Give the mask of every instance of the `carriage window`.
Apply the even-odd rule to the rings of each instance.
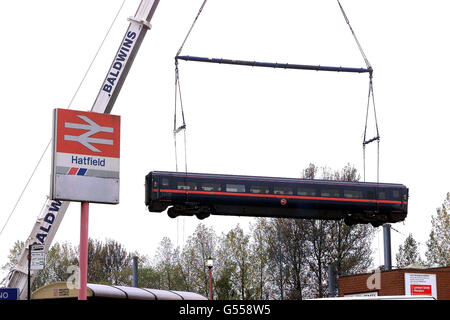
[[[220,184],[208,183],[202,183],[201,185],[201,189],[204,191],[210,191],[212,192],[217,191],[221,191],[221,186]]]
[[[375,193],[372,191],[367,191],[366,196],[367,199],[375,199]]]
[[[349,190],[344,190],[344,197],[347,198],[352,198],[361,199],[362,197],[362,193],[361,191]]]
[[[167,178],[163,178],[162,181],[162,186],[168,187],[169,185],[169,179]]]
[[[269,192],[269,187],[267,186],[251,186],[250,188],[250,192],[253,193],[264,194],[268,194]]]
[[[393,199],[398,200],[400,199],[400,194],[399,190],[393,190],[392,195],[393,195]]]
[[[382,191],[378,192],[378,199],[381,200],[385,200],[386,198],[386,192]]]
[[[292,188],[287,187],[275,186],[274,189],[274,194],[287,195],[293,195],[293,192]]]
[[[226,184],[226,192],[238,192],[242,193],[245,192],[245,185],[230,184]]]
[[[334,189],[324,189],[322,190],[321,191],[321,196],[324,197],[339,197],[339,191]]]
[[[177,189],[180,190],[197,190],[197,186],[195,182],[186,182],[181,181],[177,182]]]
[[[312,188],[298,188],[297,191],[297,195],[304,196],[315,196],[316,194],[316,190]]]

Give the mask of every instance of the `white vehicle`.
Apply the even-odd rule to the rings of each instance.
[[[160,0],[142,0],[134,17],[129,18],[130,23],[128,28],[93,105],[90,111],[100,113],[110,113],[136,55],[147,31],[151,27],[150,22]],[[19,288],[19,299],[27,299],[28,258],[28,247],[32,244],[40,244],[44,245],[44,252],[47,253],[67,209],[71,202],[47,199],[30,235],[26,240],[24,248],[19,257],[18,263],[8,276],[6,283],[6,287],[15,288]],[[31,270],[31,283],[37,275],[37,271]]]

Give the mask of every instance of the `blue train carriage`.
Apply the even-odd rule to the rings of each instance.
[[[196,215],[200,220],[212,215],[221,215],[310,219],[338,220],[343,219],[348,226],[360,223],[370,223],[376,227],[386,223],[392,223],[403,221],[407,216],[408,188],[401,184],[338,181],[229,175],[152,171],[146,177],[146,191],[145,202],[150,212],[164,212],[168,207],[168,215],[173,218],[180,216],[191,216]]]

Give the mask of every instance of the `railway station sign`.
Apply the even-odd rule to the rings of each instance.
[[[436,274],[407,273],[404,274],[405,288],[405,295],[427,295],[432,296],[437,299]]]
[[[115,204],[119,203],[120,135],[120,116],[100,113],[61,109],[55,109],[53,116],[53,143],[51,197],[56,200],[80,201]]]

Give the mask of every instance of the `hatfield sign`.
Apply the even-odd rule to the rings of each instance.
[[[119,203],[119,174],[120,152],[120,116],[100,113],[78,111],[63,109],[54,109],[53,136],[52,181],[51,192],[52,200],[84,201],[115,204]]]

